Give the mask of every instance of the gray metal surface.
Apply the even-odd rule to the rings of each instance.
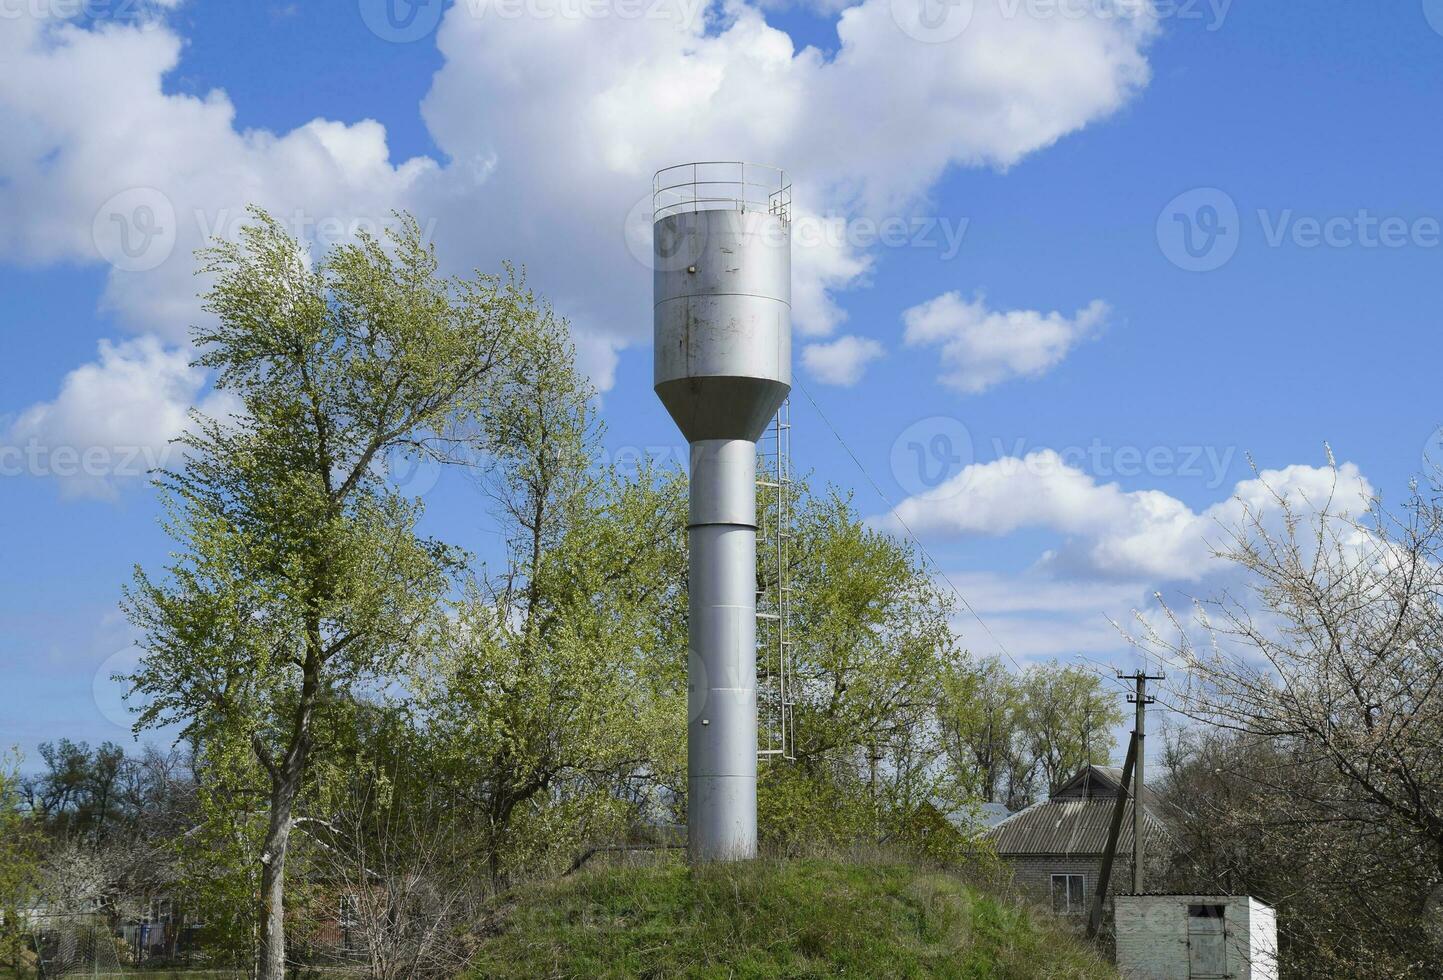
[[[756,854],[757,705],[756,700],[756,556],[755,443],[790,390],[790,228],[786,213],[750,196],[755,188],[743,166],[729,198],[727,165],[689,165],[658,173],[654,287],[655,390],[691,445],[689,524],[688,832],[690,856],[698,861],[747,859]],[[664,174],[692,173],[693,185],[661,181]]]
[[[655,268],[654,273],[654,378],[656,391],[687,439],[735,439],[757,440],[790,390],[791,372],[789,224],[778,215],[752,211],[713,210],[666,215],[654,227]]]

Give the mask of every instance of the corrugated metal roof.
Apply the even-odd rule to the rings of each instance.
[[[966,806],[944,814],[946,820],[956,828],[968,834],[994,827],[1013,813],[1002,804],[990,802],[986,802],[970,806]]]
[[[998,854],[1004,856],[1039,855],[1101,855],[1105,850],[1115,804],[1120,773],[1114,775],[1102,767],[1091,767],[1092,772],[1083,771],[1058,790],[1054,797],[1018,812],[987,831],[984,836],[995,844]],[[1150,805],[1144,805],[1144,825],[1148,843],[1167,838],[1166,831]],[[1118,846],[1120,854],[1132,848],[1133,802],[1130,798],[1124,805],[1124,816]],[[1077,792],[1080,783],[1086,790],[1086,796]]]

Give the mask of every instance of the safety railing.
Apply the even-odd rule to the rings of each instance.
[[[779,216],[783,222],[790,222],[792,191],[784,170],[771,166],[734,161],[701,161],[669,167],[656,172],[653,184],[654,221],[675,214],[714,210],[755,211]]]

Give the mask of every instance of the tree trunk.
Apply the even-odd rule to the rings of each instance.
[[[293,809],[303,783],[311,749],[311,719],[320,687],[320,672],[323,662],[319,620],[314,617],[308,624],[308,646],[299,701],[295,713],[290,747],[282,759],[274,761],[257,735],[252,746],[271,777],[270,817],[261,857],[260,930],[257,973],[258,980],[286,980],[286,953],[284,911],[285,866],[290,833],[294,824]]]
[[[308,753],[308,735],[303,735],[296,749],[289,756],[286,763],[272,778],[269,821],[261,857],[260,932],[257,980],[284,980],[286,973],[286,952],[284,910],[285,869],[290,833],[294,825],[293,810],[301,785]],[[303,712],[303,724],[308,718],[308,712]]]
[[[285,861],[291,824],[290,813],[291,798],[284,799],[286,787],[283,782],[273,788],[271,817],[261,857],[261,899],[259,958],[257,974],[258,980],[284,980],[286,957],[284,914]]]

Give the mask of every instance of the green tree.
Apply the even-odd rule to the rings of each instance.
[[[954,809],[966,794],[942,761],[937,709],[942,699],[942,680],[962,656],[949,624],[950,594],[939,589],[907,544],[867,528],[846,496],[834,493],[814,496],[801,486],[792,501],[786,552],[789,571],[796,766],[767,764],[759,788],[759,830],[769,843],[792,848],[811,837],[843,844],[899,836],[903,825],[924,806]],[[762,589],[776,589],[775,515],[764,512],[761,521]]]
[[[1112,729],[1125,717],[1115,694],[1104,689],[1101,679],[1086,670],[1054,661],[1016,673],[996,657],[955,667],[944,679],[945,696],[941,712],[941,736],[952,766],[983,799],[1004,803],[1014,811],[1032,803],[1039,791],[1052,792],[1086,764],[1107,764],[1116,746]]]
[[[38,748],[43,770],[23,781],[23,791],[36,815],[52,838],[94,848],[103,845],[118,803],[117,797],[126,760],[123,749],[109,741],[92,750],[88,743],[62,738],[56,742],[42,742]]]
[[[1030,668],[1020,679],[1024,696],[1023,737],[1050,794],[1087,764],[1108,764],[1117,743],[1112,729],[1123,721],[1124,714],[1116,693],[1106,690],[1099,676],[1079,667],[1062,665],[1055,661],[1049,664]]]
[[[1024,685],[998,656],[979,661],[963,663],[943,676],[944,698],[939,710],[942,741],[953,766],[983,801],[1013,804],[1029,793],[1037,761],[1028,754],[1022,738],[1025,715]]]
[[[18,773],[19,755],[0,760],[0,966],[7,967],[17,975],[27,975],[29,965],[26,961],[25,920],[38,883],[40,851],[40,837],[29,810],[23,804]]]
[[[594,464],[601,435],[591,415],[591,386],[576,374],[564,324],[551,321],[528,338],[526,374],[509,379],[504,408],[487,419],[498,452],[485,487],[497,503],[509,555],[504,573],[479,576],[457,613],[455,638],[432,665],[427,712],[440,742],[448,748],[460,795],[474,815],[488,876],[498,886],[514,872],[551,857],[569,861],[582,838],[612,836],[653,787],[677,782],[685,727],[684,485],[677,474],[661,475],[646,469],[633,478]]]
[[[461,433],[493,404],[494,378],[538,313],[534,299],[515,278],[445,279],[415,220],[405,216],[382,240],[366,235],[309,265],[300,244],[260,210],[237,241],[217,243],[200,254],[214,284],[203,298],[213,322],[192,332],[201,366],[217,370],[216,386],[239,404],[229,419],[197,417],[184,437],[185,468],[159,474],[169,531],[179,545],[178,557],[158,577],[138,568],[124,601],[131,622],[143,632],[146,653],[130,684],[142,707],[137,730],[175,723],[217,764],[233,771],[252,764],[264,780],[265,827],[259,854],[258,976],[278,980],[284,974],[286,861],[300,798],[326,745],[327,718],[427,640],[463,555],[416,532],[422,505],[387,484],[380,464],[391,454],[408,452],[450,457]]]

